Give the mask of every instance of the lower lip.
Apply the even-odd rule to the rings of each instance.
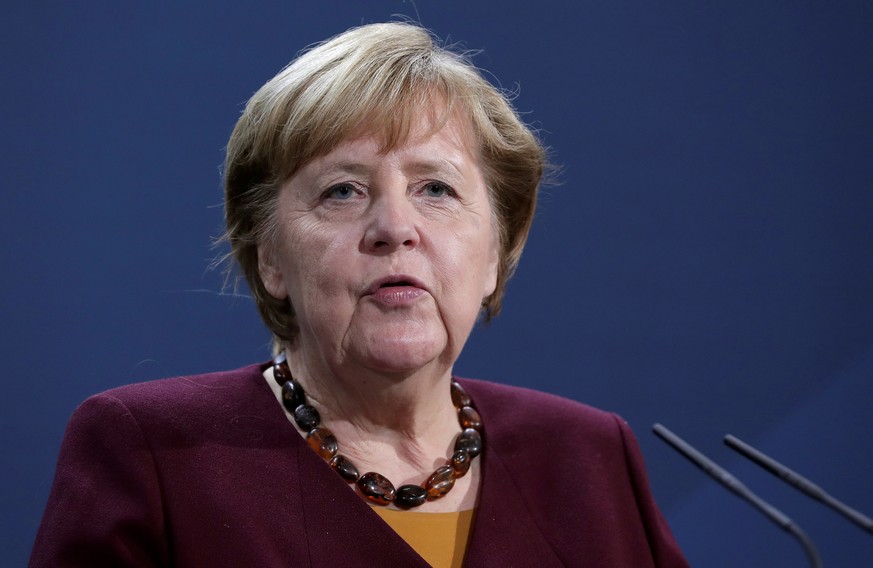
[[[392,287],[384,287],[378,289],[370,295],[374,300],[385,305],[392,306],[400,306],[413,303],[425,293],[423,289],[412,286],[396,286]]]

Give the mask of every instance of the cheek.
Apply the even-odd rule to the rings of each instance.
[[[350,250],[354,250],[354,243],[350,241],[348,232],[328,230],[313,224],[299,224],[287,236],[285,276],[288,284],[288,292],[293,305],[301,317],[306,317],[306,313],[315,310],[323,310],[341,294],[348,294],[348,278],[352,265]]]
[[[498,251],[489,227],[476,227],[476,229],[457,233],[452,240],[450,256],[451,272],[446,271],[446,276],[452,279],[451,285],[455,289],[456,297],[477,312],[483,300],[496,290],[498,267]]]
[[[492,211],[487,223],[477,226],[478,231],[475,239],[471,241],[472,247],[468,254],[470,259],[475,259],[480,270],[476,273],[480,279],[480,283],[481,301],[489,296],[496,290],[497,284],[500,256],[498,231],[496,227],[496,220]]]

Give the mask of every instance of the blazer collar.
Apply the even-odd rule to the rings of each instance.
[[[299,487],[289,487],[290,492],[299,491],[301,527],[290,527],[291,532],[304,531],[311,566],[325,566],[368,567],[389,564],[396,566],[428,568],[428,564],[388,525],[319,457],[312,451],[285,416],[282,408],[274,399],[273,410],[281,414],[291,448],[297,455],[297,477],[288,481],[299,483]],[[502,417],[499,409],[490,407],[479,383],[472,384],[462,380],[473,398],[485,424],[484,445],[479,492],[464,563],[465,567],[501,567],[518,565],[519,560],[536,558],[538,567],[563,566],[529,511],[523,494],[514,482],[511,469],[488,442],[489,424],[497,426]]]

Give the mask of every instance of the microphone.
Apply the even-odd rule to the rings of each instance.
[[[751,504],[781,528],[796,538],[802,545],[812,568],[822,568],[821,559],[813,542],[804,531],[783,513],[756,495],[741,482],[727,471],[701,453],[661,424],[656,423],[652,429],[654,433],[698,467],[735,494]]]
[[[873,533],[873,519],[870,518],[833,497],[820,487],[801,475],[797,473],[770,457],[732,435],[728,434],[724,439],[725,444],[731,448],[783,480],[810,497],[825,504],[844,516],[867,532]]]

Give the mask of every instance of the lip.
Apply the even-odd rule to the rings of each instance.
[[[373,295],[384,289],[383,286],[394,283],[401,282],[408,283],[403,286],[396,286],[399,288],[415,288],[426,292],[430,292],[425,285],[419,280],[411,276],[403,274],[393,274],[376,280],[369,285],[363,295]]]
[[[418,279],[407,275],[397,274],[381,278],[373,282],[367,289],[364,296],[384,306],[396,307],[413,304],[429,291]],[[403,281],[402,285],[385,286],[387,284],[393,284]]]

